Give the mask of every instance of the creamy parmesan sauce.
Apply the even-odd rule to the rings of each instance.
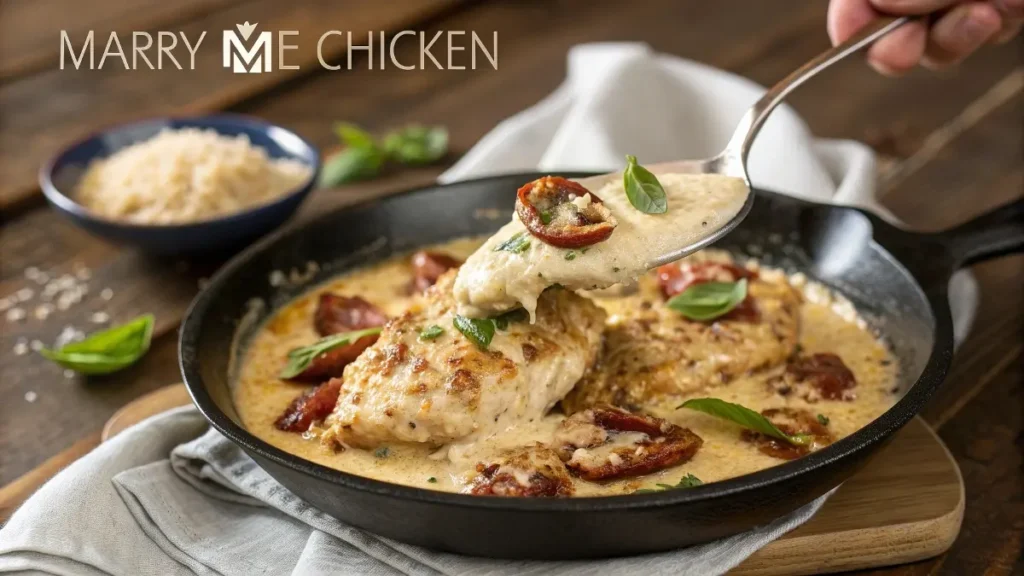
[[[460,269],[455,286],[455,294],[460,314],[472,317],[487,316],[522,305],[532,316],[540,293],[555,283],[574,290],[604,288],[635,279],[645,272],[658,257],[696,243],[720,230],[740,211],[750,191],[741,178],[710,174],[664,174],[657,176],[666,193],[668,209],[664,214],[646,214],[633,207],[626,196],[621,178],[616,178],[595,192],[616,219],[618,225],[608,239],[582,249],[567,249],[551,246],[530,235],[530,247],[519,253],[494,250],[514,235],[527,230],[517,216],[483,244]],[[583,206],[589,198],[580,197],[573,202]]]
[[[285,451],[338,470],[393,483],[452,492],[460,491],[467,479],[465,471],[487,454],[504,448],[549,441],[564,416],[553,412],[540,421],[521,424],[471,445],[435,450],[427,447],[396,444],[373,451],[350,449],[337,453],[321,445],[314,432],[304,435],[277,430],[273,424],[292,400],[309,387],[277,379],[287,351],[318,339],[311,321],[318,293],[326,290],[345,295],[360,295],[393,316],[416,304],[418,297],[409,295],[408,286],[413,274],[407,258],[397,258],[341,276],[295,300],[270,318],[251,341],[234,391],[235,405],[246,428],[260,438]],[[801,310],[800,344],[807,353],[829,352],[838,353],[857,378],[857,399],[851,402],[822,400],[812,404],[794,395],[782,398],[768,389],[765,375],[748,375],[695,395],[716,397],[757,410],[780,407],[805,408],[830,418],[828,428],[837,440],[854,432],[887,410],[895,400],[896,365],[887,349],[867,330],[848,301],[797,275],[789,281],[806,295]],[[575,479],[576,496],[594,496],[626,493],[660,483],[674,484],[689,473],[708,483],[753,472],[785,462],[760,453],[752,444],[740,440],[739,426],[695,412],[675,409],[682,398],[645,407],[648,412],[694,431],[705,442],[692,461],[648,476],[599,484]],[[642,295],[595,298],[596,302],[609,311],[609,323],[621,321],[643,305]],[[476,238],[431,248],[463,259],[481,243]],[[762,270],[762,277],[769,277],[774,271]]]

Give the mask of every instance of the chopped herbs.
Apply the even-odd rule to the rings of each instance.
[[[378,448],[374,451],[374,455],[376,458],[383,459],[388,457],[390,452],[388,447],[385,446]]]
[[[799,446],[804,446],[810,443],[810,438],[806,435],[788,435],[773,424],[763,415],[741,405],[727,402],[716,398],[701,398],[688,400],[676,408],[686,408],[702,412],[737,424],[744,428]]]
[[[704,483],[697,477],[688,473],[675,485],[660,483],[656,484],[657,488],[649,489],[640,489],[633,492],[634,494],[639,493],[653,493],[661,491],[676,489],[684,489],[702,485]]]
[[[437,483],[438,481],[436,477],[429,477],[427,480],[428,483]]]
[[[704,321],[717,318],[731,311],[747,297],[747,279],[742,279],[737,282],[707,282],[691,285],[681,293],[671,298],[667,303],[668,307],[689,319],[699,321]]]
[[[627,155],[627,166],[623,173],[623,180],[625,192],[629,201],[637,210],[649,214],[659,214],[667,212],[667,198],[664,190],[654,174],[638,164],[635,156]]]
[[[288,379],[297,376],[307,369],[314,359],[339,347],[353,343],[366,336],[378,334],[383,330],[380,326],[367,329],[331,335],[321,339],[308,346],[293,349],[288,352],[288,362],[279,374],[280,379]]]
[[[519,254],[529,249],[530,243],[529,238],[525,232],[519,232],[514,235],[494,248],[494,251],[504,251]]]
[[[482,349],[487,349],[494,335],[495,329],[495,324],[493,320],[488,318],[478,319],[472,319],[460,315],[456,315],[453,320],[453,325],[468,339]]]
[[[616,273],[620,271],[621,269],[618,267],[613,267],[612,269],[613,273]]]
[[[435,339],[440,336],[444,333],[444,329],[437,325],[432,325],[425,328],[420,332],[419,337],[420,341],[429,341]]]
[[[132,364],[142,357],[149,349],[154,322],[154,318],[150,313],[132,320],[125,324],[95,333],[81,341],[69,343],[56,350],[43,348],[38,351],[41,355],[65,368],[82,374],[91,375],[108,374],[122,369]]]
[[[568,261],[575,260],[576,256],[577,255],[575,251],[570,250],[565,254],[564,259]]]
[[[551,210],[540,211],[540,216],[542,223],[546,225],[551,223],[553,219],[553,214]]]
[[[824,426],[828,426],[830,422],[830,421],[829,417],[819,413],[818,415],[817,413],[817,420],[820,424]]]

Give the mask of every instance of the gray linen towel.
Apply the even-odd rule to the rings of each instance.
[[[599,561],[553,562],[490,560],[436,552],[382,538],[340,522],[312,508],[273,480],[235,445],[207,426],[199,413],[189,406],[163,413],[125,431],[60,473],[24,504],[0,532],[0,573],[37,572],[56,574],[172,575],[349,574],[379,576],[403,574],[464,576],[626,574],[706,575],[723,573],[766,544],[809,519],[821,506],[824,497],[788,516],[756,530],[717,542],[668,553]]]

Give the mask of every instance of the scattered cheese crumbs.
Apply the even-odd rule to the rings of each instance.
[[[32,266],[24,269],[24,274],[25,278],[31,280],[35,280],[39,276],[40,272],[39,268]]]
[[[25,319],[27,313],[22,308],[16,307],[8,310],[6,314],[6,318],[8,322],[17,322]]]
[[[91,279],[91,270],[85,267],[76,267],[75,271],[75,275],[79,280],[84,281]]]
[[[105,312],[99,311],[101,312],[96,312],[91,315],[90,320],[92,322],[98,324],[106,323],[110,319],[109,315]]]
[[[37,339],[30,342],[30,348],[34,351],[38,351],[44,348],[44,344],[39,340]]]
[[[102,300],[108,301],[112,299],[113,295],[113,290],[109,288],[105,288],[99,293]]]
[[[0,299],[0,311],[5,311],[12,307],[16,302],[13,297],[5,297]]]
[[[25,355],[29,350],[28,344],[25,341],[21,340],[14,345],[13,352],[15,355],[20,356]]]
[[[84,332],[72,326],[69,325],[64,327],[61,333],[57,337],[54,344],[54,348],[58,349],[71,342],[82,340],[85,336]]]
[[[35,318],[41,320],[45,320],[54,310],[54,305],[46,303],[40,305],[35,308],[34,314]]]
[[[26,401],[30,403],[34,403],[38,397],[36,392],[32,391],[27,391],[29,392],[26,392],[24,397]]]
[[[275,270],[270,273],[268,281],[270,285],[274,287],[278,287],[284,285],[287,280],[287,276],[282,272],[278,270]]]
[[[75,372],[71,370],[64,370],[63,373],[64,378],[69,379],[70,379],[74,378],[75,374]]]
[[[34,292],[31,288],[26,287],[18,290],[15,294],[19,302],[25,302],[32,299]]]

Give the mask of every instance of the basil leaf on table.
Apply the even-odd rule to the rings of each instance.
[[[493,320],[487,318],[475,319],[465,317],[457,314],[453,319],[453,325],[468,339],[482,349],[487,349],[493,338],[495,331],[495,324]]]
[[[365,147],[349,146],[327,158],[323,163],[318,182],[319,187],[333,187],[344,183],[371,178],[378,174],[384,160],[383,152],[376,145],[371,143],[371,146]]]
[[[721,316],[729,312],[741,303],[747,297],[747,279],[742,279],[737,282],[708,282],[691,285],[681,293],[671,298],[667,303],[668,307],[689,319],[699,321],[710,320]]]
[[[286,365],[280,372],[278,376],[283,379],[290,379],[300,374],[309,367],[315,358],[336,348],[353,343],[366,336],[378,334],[383,330],[380,326],[367,329],[330,335],[319,340],[310,345],[293,349],[288,352],[288,361]]]
[[[385,135],[382,144],[386,157],[399,163],[417,165],[427,164],[437,161],[447,153],[448,147],[448,133],[446,128],[439,126],[428,127],[417,125],[411,125]]]
[[[518,254],[523,252],[530,247],[529,235],[528,237],[525,232],[520,232],[515,234],[505,241],[495,247],[493,251],[505,251]]]
[[[91,375],[108,374],[122,369],[134,363],[148,351],[151,340],[154,321],[153,315],[149,314],[139,317],[125,324],[92,334],[82,341],[69,343],[57,350],[40,349],[41,355],[65,368],[82,374]]]
[[[649,214],[659,214],[667,212],[667,200],[666,193],[655,175],[638,164],[635,156],[627,155],[627,166],[623,173],[623,182],[626,195],[631,204],[639,211]]]
[[[370,133],[356,125],[351,123],[339,122],[334,125],[334,131],[336,135],[342,143],[349,147],[358,148],[371,148],[378,147],[373,137]]]
[[[805,435],[788,435],[773,424],[765,417],[759,413],[743,406],[715,398],[699,398],[686,401],[676,408],[686,408],[702,412],[737,424],[744,428],[799,446],[810,444],[810,438]]]

